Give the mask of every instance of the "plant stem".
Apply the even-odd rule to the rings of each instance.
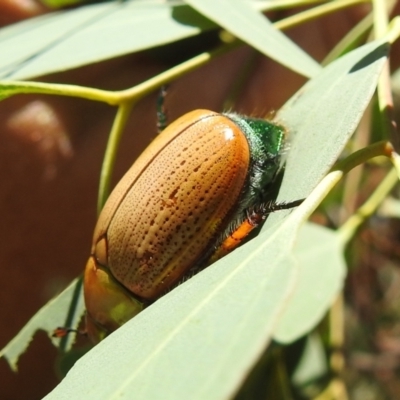
[[[118,148],[122,135],[125,126],[129,117],[131,110],[134,106],[134,102],[125,102],[119,106],[112,127],[107,145],[100,176],[97,210],[99,215],[109,194],[113,168],[115,163]]]
[[[57,95],[82,98],[89,100],[98,101],[113,105],[118,105],[118,96],[114,92],[76,85],[36,82],[14,81],[5,81],[0,83],[0,99],[6,98],[16,94],[32,94],[30,93],[41,94]]]
[[[326,14],[329,14],[335,11],[352,6],[357,4],[369,2],[366,0],[338,0],[336,1],[330,2],[296,14],[276,22],[274,25],[277,29],[283,30],[297,26],[307,21],[310,21],[318,18]]]
[[[386,139],[391,141],[398,150],[400,148],[400,144],[397,138],[397,132],[393,109],[393,99],[391,90],[390,71],[389,61],[387,60],[385,65],[380,75],[377,88],[379,109],[380,113],[380,127]],[[386,2],[381,0],[373,0],[374,31],[376,40],[385,36],[388,32],[389,23]]]
[[[393,168],[368,199],[341,227],[338,231],[342,241],[345,245],[353,236],[362,223],[372,215],[398,182],[398,178],[397,171]]]
[[[355,152],[345,159],[338,163],[334,167],[331,172],[327,174],[317,186],[298,208],[301,212],[293,214],[293,218],[298,214],[303,219],[309,218],[321,202],[332,189],[342,178],[345,174],[355,167],[367,161],[372,158],[379,156],[384,156],[389,157],[393,162],[394,156],[393,148],[389,142],[381,141]]]
[[[345,361],[343,355],[342,351],[344,343],[344,330],[345,326],[344,311],[344,303],[343,292],[341,292],[335,302],[332,306],[329,313],[330,339],[331,354],[330,359],[330,366],[331,370],[334,374],[338,376],[343,370]]]
[[[366,34],[368,30],[372,27],[373,21],[373,13],[370,13],[365,17],[350,30],[335,46],[322,61],[321,64],[325,66],[349,51],[357,45]]]
[[[332,379],[326,389],[316,397],[312,400],[348,400],[348,398],[345,387],[342,381],[336,378]]]

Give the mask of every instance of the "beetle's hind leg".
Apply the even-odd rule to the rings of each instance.
[[[290,209],[299,206],[304,200],[304,199],[292,201],[293,202],[276,203],[272,201],[258,205],[246,211],[246,217],[242,223],[235,229],[228,236],[217,248],[210,258],[208,263],[209,265],[231,252],[242,243],[247,236],[266,219],[269,214],[276,211]]]

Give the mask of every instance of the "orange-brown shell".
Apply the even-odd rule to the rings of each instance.
[[[115,278],[133,293],[144,299],[153,300],[162,295],[205,255],[219,233],[225,228],[239,200],[246,181],[250,160],[249,146],[245,136],[237,126],[225,116],[206,110],[198,110],[186,114],[173,123],[156,138],[133,165],[114,190],[101,214],[95,231],[92,251],[98,262],[109,268]]]

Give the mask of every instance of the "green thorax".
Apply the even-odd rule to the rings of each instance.
[[[223,114],[238,125],[245,135],[249,143],[251,160],[248,180],[243,192],[240,206],[238,211],[239,213],[260,203],[267,201],[276,176],[282,165],[282,155],[284,147],[285,129],[281,126],[263,119],[258,119],[245,117],[235,114]]]

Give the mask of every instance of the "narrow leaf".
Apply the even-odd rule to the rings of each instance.
[[[389,45],[382,41],[376,41],[359,48],[349,53],[323,69],[319,75],[305,84],[283,107],[279,112],[276,119],[286,127],[288,132],[288,147],[285,173],[278,199],[280,201],[290,201],[307,197],[311,191],[329,171],[342,152],[347,142],[356,128],[375,90],[380,72],[387,59]],[[277,213],[270,216],[265,227],[277,223],[286,213]]]
[[[288,68],[298,73],[307,77],[315,76],[319,72],[321,68],[318,63],[271,24],[268,19],[260,13],[248,2],[241,0],[221,0],[217,1],[213,0],[186,0],[186,2],[203,14],[242,40],[276,61],[284,65]]]
[[[0,357],[6,358],[12,369],[17,370],[17,363],[19,358],[25,351],[37,330],[43,330],[49,333],[49,337],[57,327],[72,327],[76,328],[82,316],[84,307],[83,303],[82,288],[82,279],[77,279],[72,282],[62,293],[42,307],[21,330],[0,352]],[[71,346],[73,339],[73,334],[63,340],[63,347],[65,351]],[[60,339],[52,339],[54,345],[60,346]]]
[[[266,345],[293,284],[293,270],[288,248],[293,241],[293,225],[289,224],[268,237],[260,235],[247,246],[220,261],[165,296],[114,333],[79,360],[61,384],[46,398],[95,399],[125,398],[146,399],[166,398],[215,399],[227,398],[237,389],[244,371],[250,367],[253,359],[258,357]]]
[[[279,322],[274,338],[280,343],[290,343],[309,331],[321,320],[340,292],[343,286],[346,268],[343,252],[343,246],[337,234],[321,226],[306,223],[300,230],[294,253],[297,259],[299,268],[297,285],[289,305]]]
[[[130,1],[95,4],[80,7],[76,9],[56,12],[18,23],[0,30],[0,79],[25,79],[50,73],[74,68],[91,63],[173,42],[216,27],[216,25],[187,6],[173,5],[171,3],[145,0],[130,0]]]

